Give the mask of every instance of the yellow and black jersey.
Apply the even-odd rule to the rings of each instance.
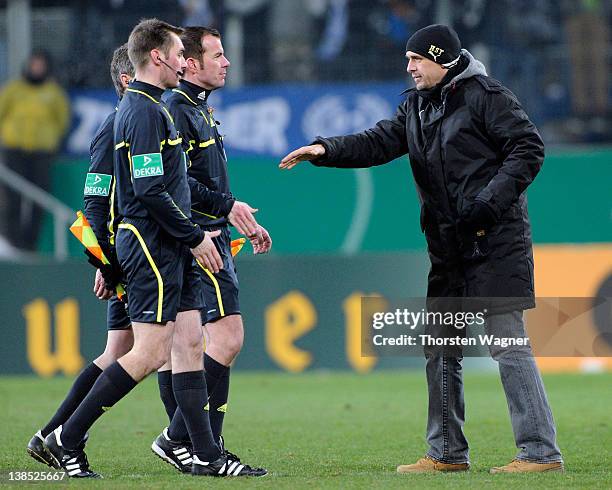
[[[109,245],[112,245],[109,230],[113,229],[111,221],[113,215],[116,215],[116,205],[113,213],[111,209],[114,189],[113,164],[114,143],[113,138],[113,128],[116,110],[105,119],[92,140],[90,147],[90,163],[84,187],[84,212],[102,248],[108,257]]]
[[[204,235],[203,230],[191,221],[191,198],[187,178],[187,161],[182,145],[182,138],[176,128],[172,117],[161,97],[164,91],[155,86],[139,81],[134,81],[130,85],[119,105],[114,124],[114,173],[116,181],[118,212],[124,218],[150,219],[156,222],[161,229],[176,240],[192,247],[200,243]]]
[[[189,183],[192,196],[192,219],[197,223],[208,228],[228,225],[227,217],[235,201],[230,191],[226,155],[221,137],[213,114],[207,103],[208,91],[192,83],[182,80],[179,87],[166,92],[164,97],[177,128],[182,134],[184,147],[188,156]]]

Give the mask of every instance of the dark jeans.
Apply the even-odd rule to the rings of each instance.
[[[5,188],[5,195],[6,206],[4,219],[5,234],[8,240],[16,247],[35,251],[43,215],[43,209],[31,200],[10,188]],[[5,149],[3,153],[5,165],[10,169],[44,190],[49,192],[50,182],[50,168],[55,154],[44,152],[26,152],[19,150]]]
[[[498,361],[502,384],[505,392],[516,445],[519,451],[515,458],[523,460],[544,463],[562,461],[562,456],[556,442],[556,428],[546,395],[542,380],[529,346],[504,349],[500,347],[491,346],[490,351],[493,358]],[[429,405],[427,431],[428,455],[435,460],[448,463],[462,463],[469,462],[468,443],[463,432],[464,418],[464,405],[461,357],[428,356],[426,364],[426,372],[429,394]],[[522,310],[510,313],[491,315],[487,320],[486,333],[501,337],[525,336]]]

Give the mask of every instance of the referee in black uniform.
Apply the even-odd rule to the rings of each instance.
[[[185,67],[182,42],[179,37],[182,30],[156,19],[140,21],[128,39],[128,53],[136,72],[136,79],[127,90],[119,106],[114,125],[115,156],[114,163],[119,213],[122,218],[116,239],[117,256],[127,282],[130,315],[134,332],[134,346],[130,352],[104,370],[87,396],[66,423],[46,438],[47,447],[70,476],[99,476],[90,470],[87,458],[80,445],[87,431],[100,416],[133,389],[138,382],[168,361],[171,349],[173,354],[173,386],[177,403],[184,417],[193,446],[193,474],[224,474],[227,458],[215,444],[206,412],[201,409],[206,403],[206,388],[201,365],[201,345],[196,344],[199,332],[199,310],[202,306],[199,284],[187,250],[207,269],[217,272],[224,266],[210,238],[220,232],[206,233],[190,219],[190,194],[187,182],[186,158],[181,145],[182,140],[161,98],[164,89],[176,87]],[[177,333],[174,340],[175,320]]]
[[[107,309],[107,326],[108,330],[106,347],[103,353],[81,371],[64,400],[48,423],[32,437],[27,448],[28,453],[35,459],[46,464],[53,466],[54,462],[46,449],[43,439],[68,419],[87,394],[103,370],[129,351],[133,344],[133,336],[130,319],[127,313],[125,303],[119,300],[113,292],[118,281],[118,267],[106,267],[104,274],[98,269],[95,277],[94,292],[99,299],[108,300]],[[114,240],[113,223],[108,217],[116,215],[116,203],[113,197],[114,186],[113,171],[113,155],[114,151],[113,126],[116,112],[116,108],[104,121],[93,138],[90,147],[90,164],[84,188],[85,214],[106,256],[113,257]],[[111,63],[110,72],[118,97],[122,97],[129,82],[134,76],[134,71],[128,56],[127,43],[115,49]]]
[[[224,442],[221,435],[224,416],[227,410],[231,363],[239,353],[243,343],[244,333],[239,301],[239,283],[231,251],[231,236],[228,224],[234,225],[238,231],[250,238],[256,253],[266,253],[272,245],[268,232],[256,222],[253,213],[257,211],[247,204],[235,199],[230,190],[226,154],[213,111],[206,101],[211,91],[223,87],[229,62],[224,54],[220,33],[215,29],[204,27],[187,27],[181,35],[184,47],[187,66],[183,79],[178,87],[166,92],[164,98],[177,127],[182,134],[188,157],[188,168],[192,198],[192,219],[206,230],[221,230],[221,235],[212,239],[223,260],[223,269],[217,273],[200,268],[206,307],[202,312],[202,323],[205,327],[206,341],[206,352],[204,356],[204,365],[209,398],[208,409],[211,426],[215,439],[224,448]],[[259,476],[266,474],[265,470],[244,465],[240,475]],[[171,439],[180,439],[184,437],[176,423],[171,423],[168,434]]]

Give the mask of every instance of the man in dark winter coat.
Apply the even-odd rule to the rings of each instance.
[[[483,65],[463,49],[455,32],[446,26],[432,25],[418,31],[409,39],[406,50],[407,69],[417,86],[408,91],[394,118],[381,121],[373,128],[357,134],[330,138],[317,138],[312,144],[293,151],[282,160],[280,167],[288,170],[301,161],[310,160],[316,167],[361,168],[384,164],[408,153],[421,204],[421,227],[426,236],[431,263],[427,294],[429,298],[494,298],[487,320],[487,331],[499,337],[524,336],[523,310],[535,307],[531,234],[525,191],[540,169],[544,158],[543,143],[536,129],[513,94],[497,81],[487,76]],[[491,470],[497,472],[563,471],[563,461],[556,442],[556,430],[542,381],[529,346],[509,350],[491,346],[491,354],[498,362],[519,453],[511,463]],[[398,472],[461,471],[469,469],[468,443],[463,433],[464,411],[461,354],[452,355],[428,352],[426,372],[429,390],[429,412],[427,428],[428,453],[415,464],[398,466]]]

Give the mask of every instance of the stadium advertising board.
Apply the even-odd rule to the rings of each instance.
[[[297,372],[313,369],[347,369],[366,373],[375,368],[420,366],[420,356],[373,355],[363,349],[362,296],[369,296],[380,311],[386,311],[392,298],[418,297],[424,292],[428,266],[425,254],[416,252],[392,254],[367,254],[355,256],[289,257],[239,257],[237,264],[241,280],[241,307],[245,320],[246,340],[235,367],[241,369],[274,370]],[[105,343],[105,303],[98,301],[91,292],[93,274],[90,266],[76,260],[63,264],[47,263],[26,265],[0,264],[2,277],[13,278],[17,287],[6,290],[1,310],[6,322],[0,373],[34,373],[44,377],[59,374],[74,375],[90,360],[100,353]],[[539,302],[542,306],[527,315],[529,335],[543,333],[549,342],[552,330],[562,326],[580,334],[570,357],[567,343],[538,360],[542,367],[551,370],[600,369],[611,366],[612,345],[609,317],[601,319],[585,298],[612,296],[609,290],[612,279],[612,265],[609,248],[605,246],[536,247],[536,289],[541,296],[583,297],[583,301],[557,301],[549,298]],[[588,339],[591,347],[597,342],[597,352],[585,347]]]
[[[389,83],[338,85],[291,85],[256,87],[245,89],[226,89],[221,93],[212,93],[210,102],[215,111],[215,118],[221,122],[220,131],[226,138],[226,149],[230,157],[251,156],[264,156],[281,157],[291,149],[307,143],[320,134],[344,134],[362,130],[372,126],[381,119],[391,116],[402,99],[401,93],[405,88],[401,82]],[[97,129],[116,104],[116,97],[113,91],[95,90],[72,90],[70,94],[74,119],[65,147],[67,154],[74,156],[88,156],[90,143]]]

